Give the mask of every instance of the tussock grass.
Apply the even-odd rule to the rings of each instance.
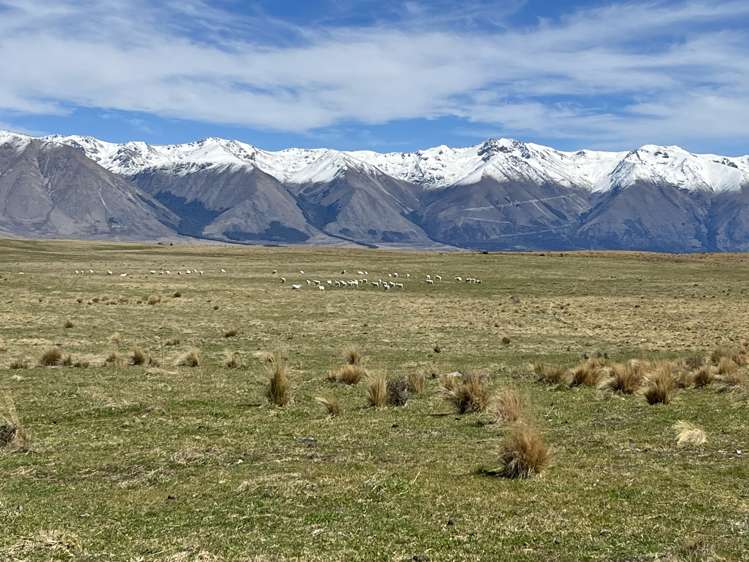
[[[500,449],[500,468],[496,473],[500,476],[513,479],[527,479],[541,473],[549,463],[551,455],[540,432],[533,428],[524,424],[515,424],[502,443]]]
[[[730,375],[736,373],[738,370],[738,365],[733,359],[726,356],[724,356],[719,359],[717,366],[717,371],[719,375]]]
[[[341,415],[342,409],[338,400],[336,397],[315,397],[315,401],[319,404],[322,405],[330,416],[335,417]]]
[[[568,382],[569,374],[568,370],[562,367],[543,364],[541,363],[533,363],[533,370],[538,382],[555,385],[559,385]]]
[[[276,355],[270,352],[264,351],[258,351],[253,353],[253,355],[261,364],[266,365],[272,364],[277,359]]]
[[[198,350],[191,350],[181,355],[177,362],[175,366],[194,368],[200,366],[200,355]]]
[[[291,394],[290,389],[290,385],[288,377],[286,363],[280,356],[276,356],[275,360],[267,365],[270,375],[266,392],[266,396],[270,403],[279,407],[285,407],[290,401]]]
[[[360,365],[347,363],[339,368],[338,370],[333,372],[332,379],[330,374],[328,378],[343,384],[352,385],[357,384],[367,377],[368,374],[366,369]]]
[[[133,366],[140,366],[144,365],[149,362],[149,358],[148,354],[139,348],[135,348],[130,354],[129,359],[129,364]]]
[[[0,448],[6,448],[16,451],[24,451],[28,450],[30,442],[29,434],[21,422],[16,409],[15,404],[11,396],[7,395],[4,401],[4,407],[2,412],[0,412]]]
[[[70,329],[74,327],[74,323],[70,320],[66,320],[64,323],[63,327],[66,329]]]
[[[523,415],[523,402],[519,393],[515,389],[509,388],[496,393],[491,400],[488,410],[494,420],[499,423],[514,423],[520,420]]]
[[[384,407],[387,402],[388,393],[387,384],[387,380],[383,375],[379,375],[372,378],[368,386],[368,402],[370,406],[377,408]]]
[[[345,364],[350,365],[358,366],[362,365],[363,359],[363,355],[358,349],[354,348],[349,348],[345,350],[343,355]]]
[[[13,370],[26,369],[30,367],[30,361],[26,358],[17,358],[13,360],[9,365],[9,369]]]
[[[236,329],[229,329],[224,332],[223,335],[224,338],[232,338],[237,336],[238,332]]]
[[[649,373],[646,378],[647,382],[643,393],[648,403],[652,405],[659,404],[666,404],[670,403],[675,387],[675,383],[671,363],[665,362],[657,365],[652,373]]]
[[[723,359],[729,359],[739,366],[747,365],[747,356],[742,349],[725,346],[721,346],[712,351],[710,358],[711,363],[718,366]]]
[[[599,389],[626,394],[633,394],[641,388],[644,380],[644,366],[642,362],[632,360],[626,363],[616,363],[610,366],[609,376],[599,384]]]
[[[704,431],[691,423],[684,421],[679,421],[673,426],[677,434],[676,439],[677,445],[681,447],[698,446],[705,444],[707,441],[707,437]]]
[[[147,304],[152,306],[160,303],[161,301],[161,297],[157,295],[150,295],[147,299]]]
[[[224,365],[227,368],[233,369],[240,368],[242,365],[240,356],[238,352],[225,352],[225,356]]]
[[[127,363],[118,352],[112,350],[107,356],[104,361],[105,365],[113,367],[123,367]]]
[[[62,366],[64,358],[62,350],[58,347],[54,347],[47,350],[43,353],[39,359],[39,366],[49,367],[58,366]]]
[[[443,394],[445,399],[452,404],[458,414],[462,414],[483,412],[487,408],[490,398],[488,384],[486,378],[476,373],[467,373],[457,381],[452,389],[443,386]]]
[[[73,366],[74,362],[72,355],[68,354],[63,357],[61,365],[64,367],[69,367]]]
[[[423,392],[425,388],[426,384],[426,375],[421,372],[413,372],[408,375],[407,379],[408,383],[408,391],[413,394],[419,394]]]
[[[715,381],[715,372],[714,374],[715,367],[708,365],[701,365],[695,372],[692,378],[693,385],[697,388],[702,388],[707,386],[711,384]]]
[[[594,358],[590,358],[579,364],[571,370],[571,375],[570,386],[597,386],[606,374],[606,360],[595,356]]]

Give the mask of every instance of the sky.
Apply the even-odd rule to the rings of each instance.
[[[82,134],[116,142],[182,143],[212,136],[238,139],[270,150],[295,146],[404,152],[438,145],[469,146],[491,137],[510,137],[567,150],[587,149],[628,150],[646,144],[679,145],[692,151],[736,155],[749,154],[749,0],[455,0],[0,0],[0,128],[33,134]]]

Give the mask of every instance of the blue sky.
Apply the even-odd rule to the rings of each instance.
[[[155,143],[185,142],[209,136],[236,138],[271,150],[291,146],[403,151],[443,144],[456,146],[475,144],[490,136],[512,137],[571,150],[580,148],[629,149],[648,143],[680,145],[694,151],[736,155],[749,153],[749,3],[745,0],[631,0],[627,1],[449,0],[161,0],[0,0],[0,127],[35,134],[86,134],[113,141],[140,140]]]

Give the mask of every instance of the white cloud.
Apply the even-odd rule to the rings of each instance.
[[[650,142],[689,142],[695,139],[749,140],[749,32],[734,23],[749,18],[749,3],[737,0],[628,2],[573,13],[557,21],[542,21],[530,27],[509,29],[496,20],[481,28],[476,22],[496,2],[475,1],[463,10],[471,25],[444,26],[456,13],[425,11],[423,2],[406,2],[402,21],[366,26],[298,26],[261,15],[239,17],[220,11],[202,0],[158,3],[110,0],[0,0],[0,59],[4,60],[0,85],[0,110],[31,114],[65,112],[71,105],[149,113],[160,116],[298,132],[350,123],[376,124],[402,119],[456,116],[512,134],[574,139],[593,144],[622,146]],[[284,37],[273,44],[266,39],[273,35]]]

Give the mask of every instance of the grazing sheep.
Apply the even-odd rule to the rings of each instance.
[[[226,273],[226,270],[222,268],[221,270],[220,268],[220,272],[222,273]]]
[[[304,275],[304,271],[302,270],[300,270],[299,273],[300,275]]]
[[[426,283],[429,284],[434,284],[434,280],[428,278],[427,280],[426,278]]]
[[[455,276],[455,281],[460,282],[462,282],[462,277],[458,276],[456,278]]]
[[[299,284],[292,284],[291,287],[291,289],[296,290],[301,289],[302,286]]]
[[[440,275],[435,275],[435,279],[439,281],[443,280],[442,279],[442,276]]]
[[[317,286],[318,290],[323,291],[325,291],[325,286],[321,285],[319,285]]]
[[[109,276],[113,275],[113,273],[110,269],[109,271],[108,269],[107,274]]]
[[[286,283],[286,279],[285,277],[281,277],[280,279],[280,283],[282,284]]]

